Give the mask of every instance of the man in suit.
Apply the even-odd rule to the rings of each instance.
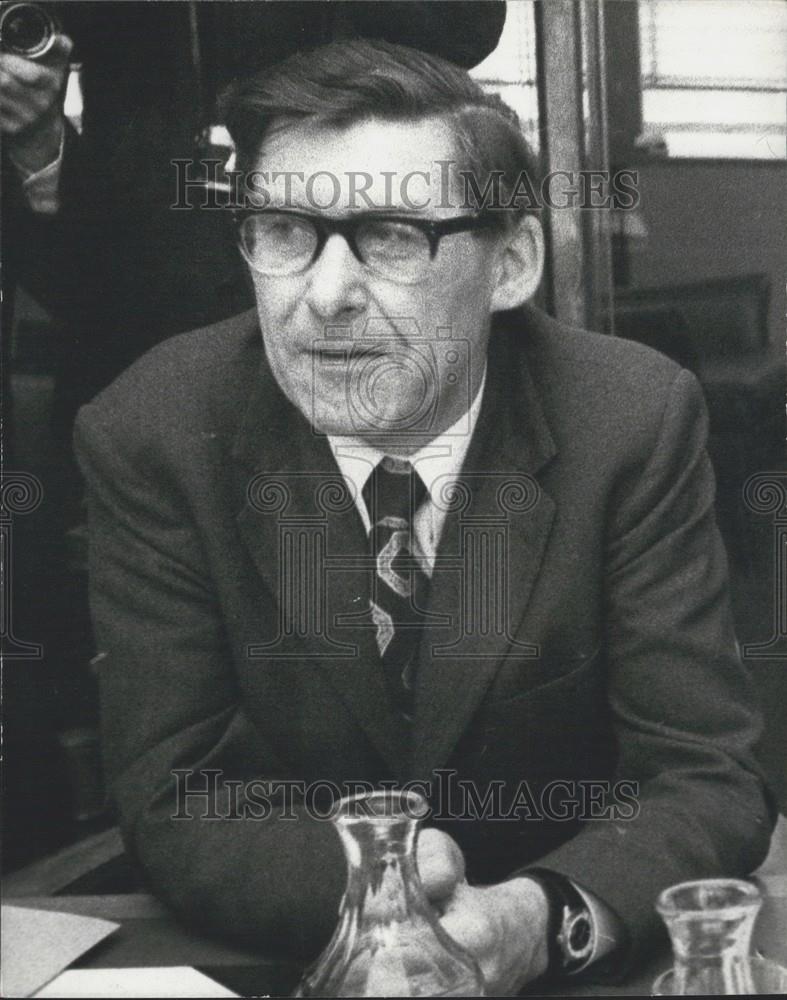
[[[645,347],[562,327],[526,304],[539,284],[544,252],[539,220],[511,195],[531,160],[512,113],[447,61],[383,42],[339,42],[296,57],[237,86],[226,107],[243,177],[255,172],[254,198],[238,212],[239,238],[257,295],[254,312],[165,342],[80,413],[76,442],[90,492],[92,600],[100,662],[106,759],[128,847],[157,889],[183,916],[257,946],[314,954],[332,929],[345,875],[340,846],[310,790],[417,781],[429,795],[436,819],[419,839],[419,869],[446,929],[478,958],[491,992],[511,991],[544,973],[569,975],[594,962],[624,967],[654,938],[656,893],[681,879],[748,873],[766,852],[772,818],[752,750],[759,729],[748,680],[737,656],[727,597],[725,558],[715,526],[703,402],[694,377]],[[502,195],[496,208],[468,201],[462,170],[482,188],[497,175]],[[272,810],[259,810],[260,781]]]

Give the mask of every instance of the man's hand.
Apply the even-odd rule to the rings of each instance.
[[[488,993],[493,996],[514,995],[527,983],[546,972],[548,962],[546,933],[547,929],[548,907],[546,896],[540,886],[532,880],[521,878],[489,886],[471,887],[465,883],[459,886],[450,899],[441,919],[442,925],[449,935],[476,958],[486,981]]]
[[[465,862],[460,848],[448,834],[433,828],[426,828],[420,832],[417,844],[417,865],[427,897],[442,915],[441,922],[448,934],[477,959],[491,995],[509,995],[517,992],[525,983],[538,977],[546,970],[548,960],[546,935],[548,914],[547,899],[539,884],[527,878],[519,878],[487,887],[469,887],[465,880]]]
[[[43,60],[30,60],[11,53],[0,53],[0,126],[14,163],[25,174],[35,173],[54,161],[58,155],[64,127],[62,106],[67,78],[72,42],[66,35],[56,35],[51,48]]]
[[[462,851],[450,835],[434,828],[428,827],[420,831],[417,842],[417,864],[422,884],[428,899],[441,913],[444,905],[458,887],[465,883],[465,863]]]

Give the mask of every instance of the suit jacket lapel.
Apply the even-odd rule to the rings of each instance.
[[[263,357],[259,375],[237,436],[234,449],[239,531],[263,580],[279,606],[281,626],[275,642],[252,648],[251,656],[309,665],[326,677],[396,776],[402,773],[407,748],[390,706],[371,620],[357,614],[367,608],[370,569],[366,555],[366,536],[353,497],[349,494],[326,438],[312,430],[305,418],[281,393]],[[300,612],[292,615],[294,604],[300,602]]]
[[[520,318],[519,328],[496,333],[490,346],[487,387],[474,437],[463,467],[456,509],[447,515],[430,588],[429,611],[451,614],[451,627],[426,629],[420,646],[416,701],[416,714],[411,773],[422,778],[445,763],[480,702],[484,692],[505,659],[537,656],[538,649],[517,636],[541,564],[554,515],[554,503],[539,485],[535,475],[557,453],[523,350],[512,350],[507,337],[527,337]]]

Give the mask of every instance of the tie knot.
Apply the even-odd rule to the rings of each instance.
[[[372,526],[388,519],[405,522],[407,526],[411,525],[413,516],[423,500],[426,488],[421,478],[409,461],[386,456],[379,463],[372,472],[363,488],[363,493]],[[405,526],[388,522],[389,527]]]

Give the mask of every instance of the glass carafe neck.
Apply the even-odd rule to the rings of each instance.
[[[444,931],[435,912],[429,907],[417,870],[415,847],[418,823],[428,811],[425,800],[414,792],[392,791],[342,799],[333,821],[344,847],[349,874],[335,934],[316,964],[304,975],[297,996],[375,997],[484,996],[484,980],[477,962]]]
[[[665,891],[659,898],[657,908],[665,922],[670,935],[674,959],[674,992],[681,994],[751,994],[747,964],[754,921],[761,904],[761,895],[754,885],[740,880],[726,879],[709,879],[677,885]]]
[[[348,877],[342,909],[350,907],[357,909],[365,922],[403,920],[425,910],[427,904],[417,874],[415,858],[415,847],[417,820],[406,817],[358,817],[338,816],[335,822],[344,847],[348,865]]]

